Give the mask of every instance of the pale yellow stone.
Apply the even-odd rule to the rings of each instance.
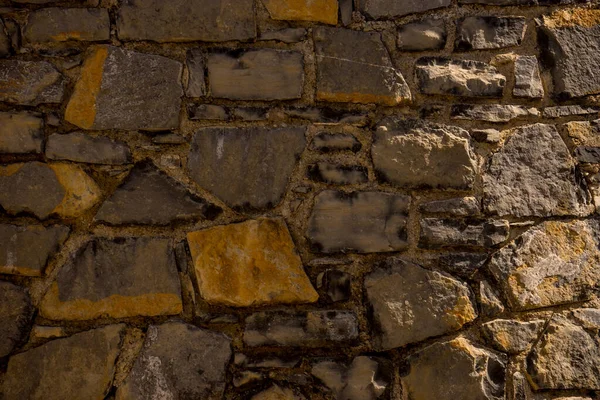
[[[318,296],[304,271],[290,234],[284,221],[279,219],[268,219],[264,218],[241,223],[215,227],[204,230],[188,233],[187,237],[193,261],[201,295],[208,303],[240,307],[273,304],[311,303],[317,300]]]
[[[322,22],[327,24],[336,25],[338,18],[338,0],[262,0],[271,17],[276,20],[290,20],[311,21]]]

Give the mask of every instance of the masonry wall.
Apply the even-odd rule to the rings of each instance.
[[[587,400],[600,398],[600,237],[597,213],[600,154],[600,11],[591,3],[569,1],[475,0],[0,0],[0,400],[189,399]]]

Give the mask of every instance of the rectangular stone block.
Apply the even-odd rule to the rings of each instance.
[[[29,15],[27,22],[23,31],[23,38],[26,43],[34,43],[61,42],[70,40],[85,41],[101,41],[110,39],[110,22],[108,10],[104,8],[96,8],[92,9],[80,8],[46,8],[33,11]]]

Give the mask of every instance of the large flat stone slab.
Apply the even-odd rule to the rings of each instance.
[[[66,85],[66,81],[61,73],[57,71],[53,65],[45,61],[25,61],[10,59],[0,60],[0,101],[17,104],[30,105],[35,106],[44,103],[59,103],[62,101]]]
[[[8,282],[0,281],[0,359],[10,354],[16,347],[21,345],[26,338],[33,318],[34,310],[30,297],[26,289]]]
[[[34,44],[52,42],[59,42],[72,40],[83,41],[102,41],[109,40],[110,36],[110,22],[108,9],[104,8],[43,8],[31,12],[28,17],[26,24],[23,30],[23,40],[29,44]]]
[[[423,1],[415,0],[364,0],[359,3],[359,10],[368,16],[375,19],[389,19],[415,13],[419,13],[430,10],[450,6],[451,2],[450,0],[427,0]]]
[[[520,45],[525,33],[526,25],[526,19],[521,17],[474,16],[476,17],[466,17],[460,20],[458,27],[455,48],[460,51],[494,49]]]
[[[131,162],[131,152],[127,144],[120,141],[116,141],[104,136],[91,136],[83,132],[72,132],[65,134],[53,134],[48,137],[45,154],[47,158],[54,160],[66,160],[94,164],[100,164],[117,165],[126,164]]]

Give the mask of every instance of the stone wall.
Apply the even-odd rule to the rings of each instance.
[[[545,0],[0,0],[0,400],[206,399],[575,400],[600,398],[600,228],[595,204],[600,204],[600,11],[584,2]]]

